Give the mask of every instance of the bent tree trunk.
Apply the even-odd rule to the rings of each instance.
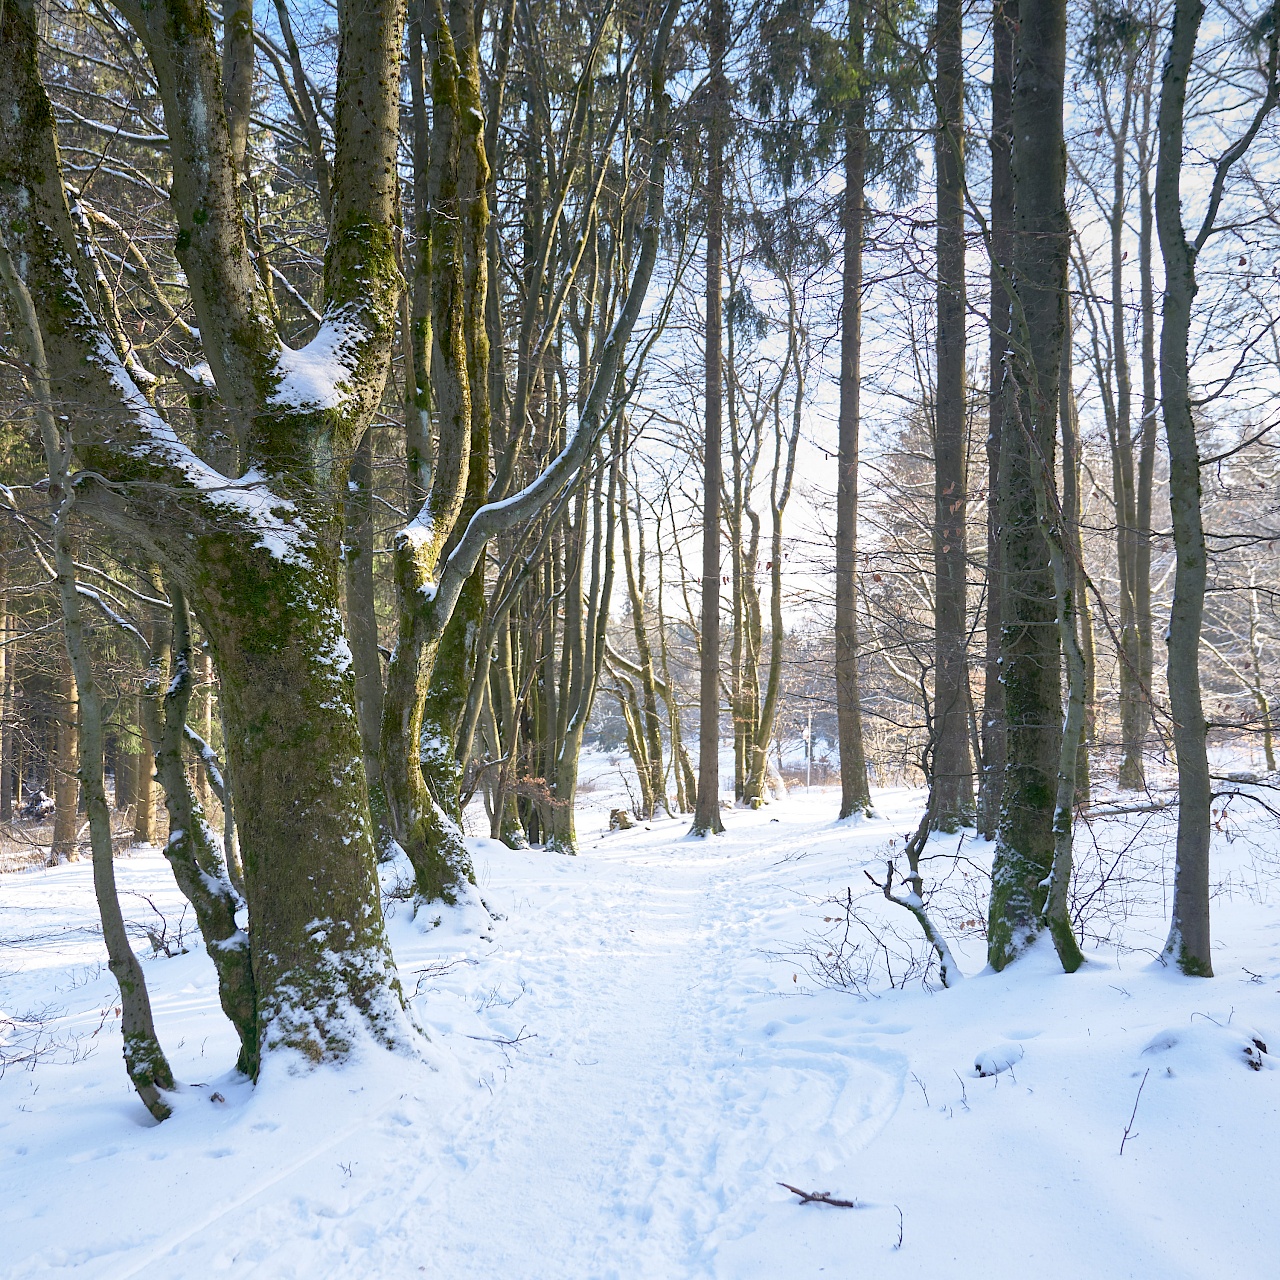
[[[35,393],[37,418],[49,473],[54,559],[68,664],[74,678],[80,713],[79,774],[85,790],[90,824],[94,887],[110,971],[117,981],[121,999],[121,1026],[126,1070],[143,1103],[157,1121],[172,1114],[160,1091],[174,1089],[174,1077],[156,1035],[144,974],[128,939],[116,889],[110,823],[104,780],[102,711],[82,622],[69,522],[76,496],[67,474],[68,448],[57,427],[41,327],[30,289],[15,267],[6,243],[0,246],[0,275],[8,289]]]
[[[248,936],[236,925],[237,898],[201,806],[192,792],[183,755],[187,716],[193,685],[190,625],[185,598],[176,586],[169,584],[172,607],[172,639],[170,651],[170,677],[161,706],[157,697],[145,700],[149,734],[157,746],[156,765],[169,817],[169,835],[164,851],[180,890],[193,907],[205,947],[218,973],[220,1006],[235,1028],[242,1044],[236,1067],[249,1076],[256,1075],[259,1061],[257,1005]]]

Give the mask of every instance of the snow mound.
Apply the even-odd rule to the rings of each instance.
[[[1024,1049],[1020,1044],[1006,1043],[983,1051],[975,1057],[974,1068],[980,1078],[995,1076],[1010,1069],[1024,1058]]]
[[[1143,1058],[1153,1057],[1172,1076],[1175,1066],[1183,1072],[1216,1076],[1226,1060],[1244,1064],[1252,1070],[1275,1069],[1275,1061],[1268,1048],[1268,1037],[1253,1027],[1216,1020],[1207,1015],[1194,1016],[1189,1026],[1164,1029],[1151,1037],[1140,1053]]]

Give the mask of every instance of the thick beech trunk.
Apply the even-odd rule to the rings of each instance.
[[[1058,384],[1066,322],[1069,228],[1065,199],[1066,155],[1062,121],[1067,28],[1065,0],[1020,0],[1012,108],[1012,167],[1014,190],[1012,377],[1008,378],[1000,473],[1003,582],[1001,663],[1004,680],[1008,751],[989,911],[988,959],[999,971],[1029,947],[1043,926],[1046,887],[1055,862],[1054,817],[1062,738],[1059,635],[1053,570],[1036,500],[1036,485],[1053,485],[1058,414]]]

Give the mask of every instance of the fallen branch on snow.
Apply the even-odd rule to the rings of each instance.
[[[807,1192],[784,1182],[778,1182],[778,1184],[799,1197],[802,1203],[817,1202],[835,1207],[850,1208],[859,1208],[858,1202],[834,1198],[829,1192]]]

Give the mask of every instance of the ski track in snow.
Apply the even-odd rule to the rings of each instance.
[[[731,818],[725,837],[694,842],[678,821],[586,839],[577,859],[474,842],[483,895],[497,923],[462,910],[434,929],[397,905],[388,926],[413,1010],[431,1037],[420,1061],[365,1049],[350,1068],[292,1075],[275,1064],[256,1088],[207,1067],[234,1057],[233,1037],[216,1012],[216,981],[203,951],[146,963],[162,1041],[185,1085],[166,1124],[151,1127],[123,1077],[111,979],[98,970],[87,864],[0,880],[6,1011],[54,1002],[68,1011],[58,1026],[99,1049],[88,1060],[0,1078],[0,1277],[312,1277],[568,1280],[757,1280],[856,1273],[873,1277],[976,1277],[1030,1266],[1038,1276],[1201,1280],[1262,1268],[1280,1252],[1280,1230],[1260,1182],[1280,1134],[1280,1079],[1271,1057],[1255,1072],[1240,1057],[1254,1028],[1279,1041],[1280,911],[1272,903],[1254,861],[1252,893],[1219,896],[1216,927],[1243,940],[1211,985],[1172,978],[1137,957],[1094,952],[1082,973],[1066,978],[1045,953],[941,995],[915,989],[868,1000],[812,986],[799,951],[821,931],[825,899],[882,864],[887,840],[910,827],[918,795],[884,794],[881,820],[836,825],[820,793]],[[145,919],[136,890],[176,916],[180,902],[157,850],[117,863],[128,918]],[[799,1204],[778,1181],[858,1201],[855,1211]],[[1134,1137],[1122,1159],[1115,1150],[1140,1080],[1149,1068]],[[958,959],[971,975],[981,967],[981,938],[957,938]],[[1013,1067],[977,1080],[974,1055]]]

